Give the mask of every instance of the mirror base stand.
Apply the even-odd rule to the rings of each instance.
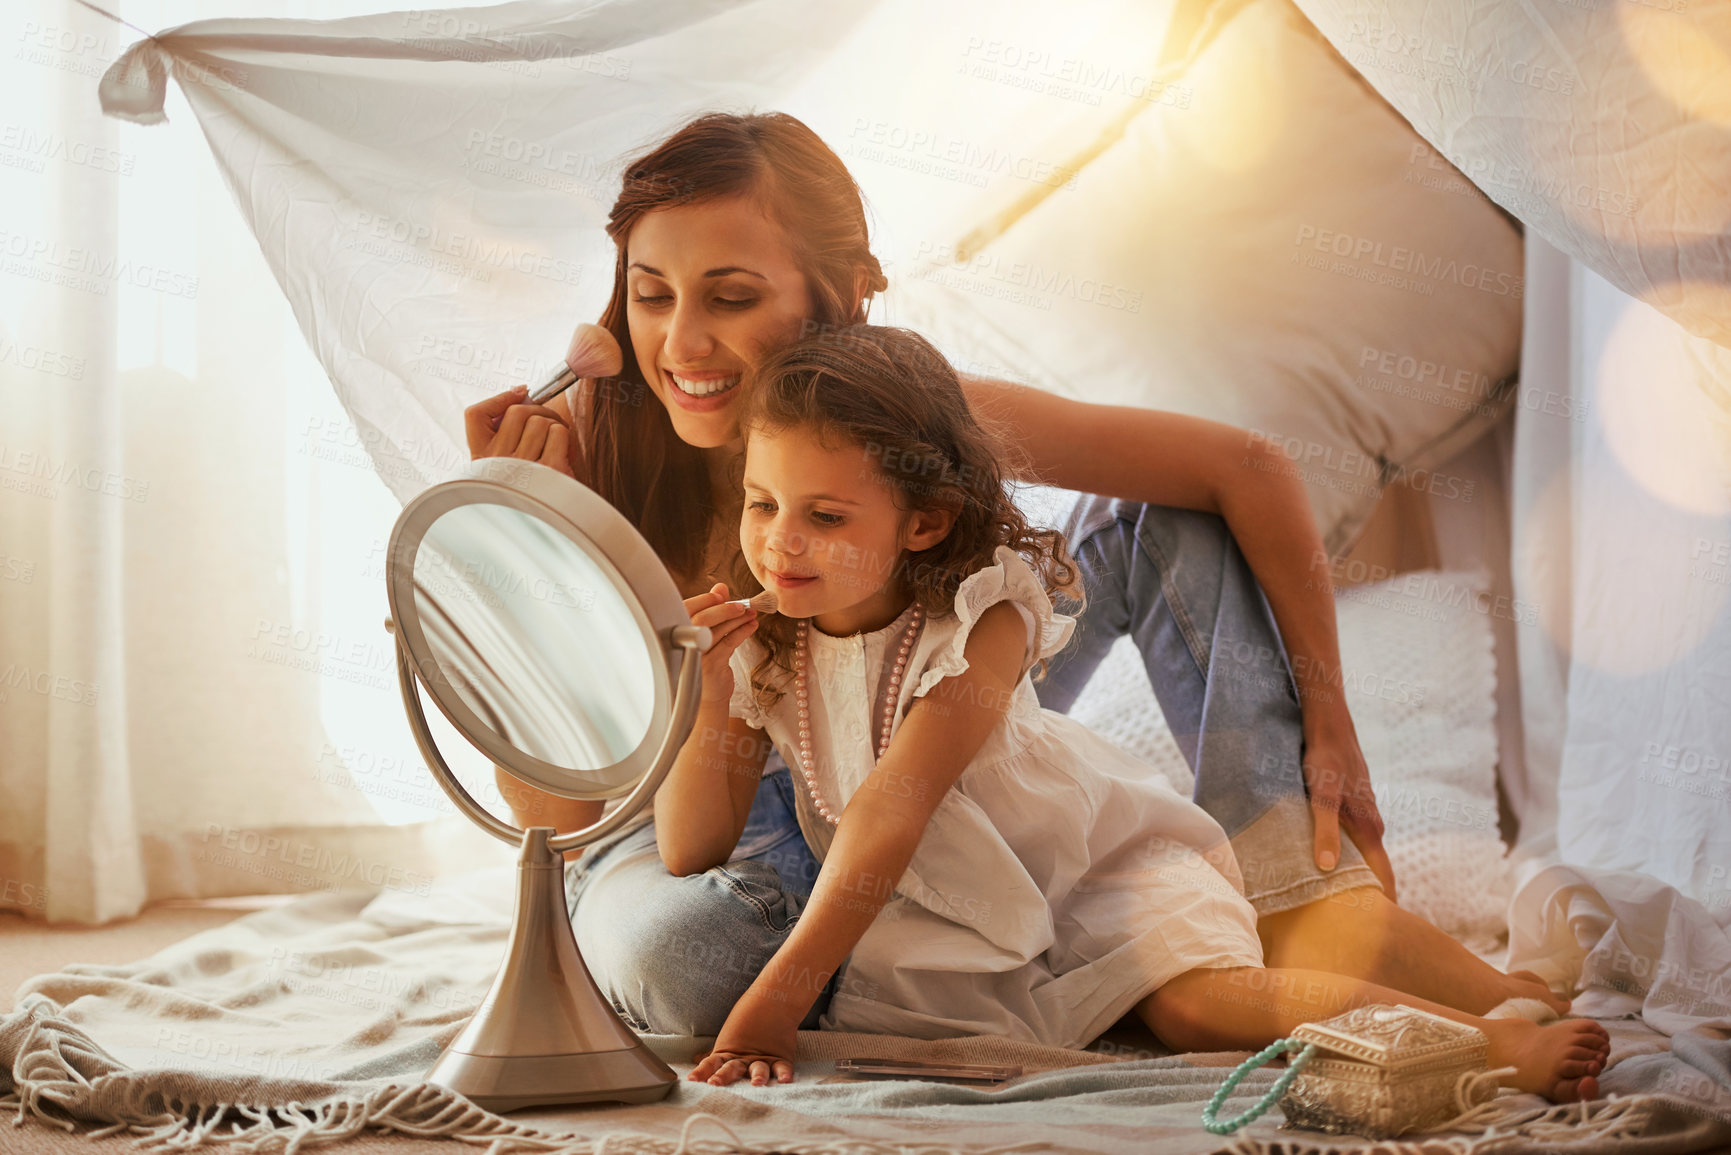
[[[555,830],[535,826],[524,832],[514,916],[506,957],[485,1000],[427,1074],[427,1081],[452,1089],[488,1111],[503,1112],[534,1106],[606,1101],[649,1102],[665,1097],[679,1077],[621,1021],[596,985],[582,959],[567,915],[563,857],[547,845]]]

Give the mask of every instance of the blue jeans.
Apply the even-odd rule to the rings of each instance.
[[[1300,764],[1302,728],[1298,696],[1270,608],[1223,519],[1219,515],[1080,494],[1063,528],[1088,596],[1073,637],[1036,686],[1043,707],[1067,711],[1113,643],[1127,633],[1135,640],[1168,725],[1196,775],[1194,798],[1230,836],[1252,904],[1260,915],[1290,909],[1351,887],[1380,885],[1348,837],[1336,868],[1324,875],[1312,861],[1313,826]],[[815,882],[818,870],[793,817],[794,779],[772,753],[734,860],[697,876],[673,877],[659,860],[652,825],[591,847],[568,870],[574,923],[592,974],[626,1020],[638,1030],[675,1034],[715,1035],[733,1004],[788,936]],[[842,972],[839,968],[801,1025],[814,1028]]]
[[[1217,514],[1082,494],[1062,528],[1082,574],[1087,603],[1068,645],[1051,659],[1036,689],[1043,707],[1067,713],[1111,646],[1126,633],[1135,641],[1167,725],[1195,775],[1192,799],[1224,827],[1243,873],[1247,898],[1260,916],[1290,909],[1350,888],[1380,885],[1349,837],[1343,837],[1338,865],[1325,875],[1314,863],[1314,825],[1302,772],[1302,717],[1298,693],[1271,609],[1225,521]]]
[[[795,785],[778,752],[771,752],[734,858],[701,874],[681,877],[669,873],[660,858],[653,823],[588,847],[578,861],[566,867],[567,895],[575,932],[589,971],[621,1017],[637,1031],[692,1036],[716,1035],[733,1006],[787,938],[813,888],[819,869],[793,814]],[[843,973],[840,967],[825,986],[814,992],[814,1003],[800,1027],[815,1030]]]

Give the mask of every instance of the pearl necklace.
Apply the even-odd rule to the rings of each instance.
[[[810,796],[819,814],[832,826],[839,824],[839,819],[820,795],[814,770],[806,673],[808,619],[800,619],[797,626],[795,676],[798,718],[800,768]],[[895,664],[890,675],[882,717],[882,729],[877,746],[877,755],[880,760],[888,748],[899,691],[915,639],[922,623],[923,609],[916,602],[911,620],[902,638]]]

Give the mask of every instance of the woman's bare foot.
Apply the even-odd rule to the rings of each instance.
[[[1568,1013],[1571,1006],[1570,1000],[1554,994],[1546,983],[1535,973],[1527,970],[1508,972],[1506,977],[1510,998],[1531,998],[1540,1000],[1548,1006],[1560,1016]]]
[[[1575,1019],[1540,1026],[1524,1020],[1487,1020],[1480,1025],[1490,1039],[1489,1061],[1491,1068],[1515,1067],[1512,1084],[1521,1090],[1539,1094],[1557,1103],[1598,1098],[1597,1076],[1604,1070],[1609,1050],[1609,1036],[1603,1026],[1591,1020]]]

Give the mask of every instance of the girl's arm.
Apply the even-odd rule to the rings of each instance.
[[[1328,560],[1302,480],[1280,450],[1248,429],[1160,410],[1079,402],[1026,386],[985,378],[963,377],[963,384],[973,410],[1001,422],[1012,443],[1023,447],[1022,480],[1149,503],[1217,513],[1223,517],[1268,600],[1299,691],[1305,749],[1303,765],[1316,824],[1314,851],[1319,867],[1331,870],[1339,858],[1339,827],[1344,825],[1393,900],[1394,874],[1382,845],[1383,825],[1343,691],[1333,591]]]
[[[692,729],[655,796],[657,843],[665,866],[674,875],[699,874],[728,860],[744,829],[770,747],[768,737],[743,720],[728,716],[735,683],[730,659],[746,637],[756,630],[757,612],[728,601],[728,586],[718,582],[708,592],[684,600],[693,625],[709,627],[713,640],[702,656],[702,689],[699,709]]]
[[[771,743],[765,733],[739,718],[729,717],[727,700],[703,702],[690,735],[655,795],[656,839],[664,864],[672,875],[697,875],[728,860],[743,833]]]
[[[1012,604],[1000,602],[985,609],[963,648],[969,666],[915,701],[874,771],[847,802],[810,899],[786,940],[732,1010],[713,1047],[687,1078],[724,1085],[746,1076],[755,1084],[791,1081],[798,1024],[890,897],[912,858],[933,812],[995,727],[1003,721],[1020,678],[1029,640],[1026,624]]]

